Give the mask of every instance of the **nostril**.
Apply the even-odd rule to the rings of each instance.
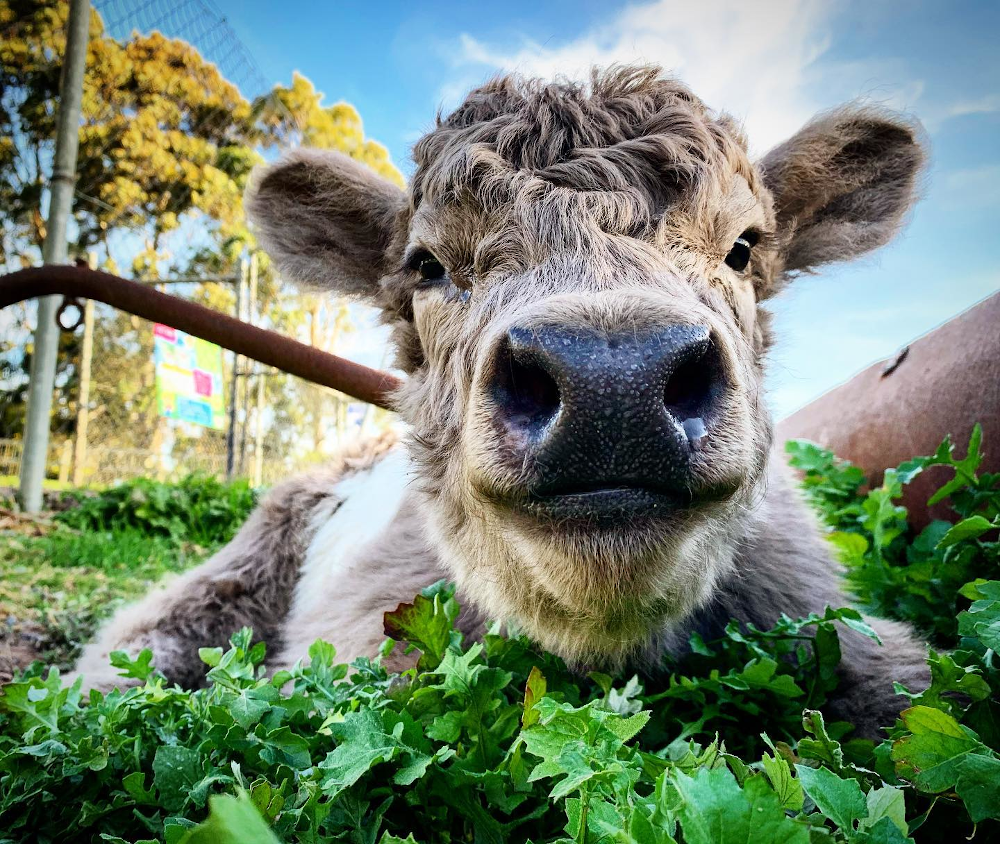
[[[537,360],[530,356],[516,358],[510,349],[504,349],[497,361],[493,389],[493,396],[505,425],[531,433],[538,433],[558,414],[560,407],[560,391],[554,379]]]
[[[681,421],[694,417],[703,417],[708,415],[713,401],[721,386],[722,381],[720,360],[714,344],[709,343],[702,352],[686,360],[674,369],[670,375],[664,390],[663,401],[668,411],[677,419]]]

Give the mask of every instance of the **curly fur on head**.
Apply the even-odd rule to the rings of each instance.
[[[547,82],[511,75],[501,77],[476,90],[413,149],[417,170],[411,186],[414,207],[427,198],[472,192],[489,207],[563,192],[567,202],[576,194],[590,194],[587,210],[613,231],[636,235],[653,226],[681,194],[697,188],[709,189],[713,179],[739,173],[754,187],[756,174],[746,158],[746,144],[735,122],[725,114],[715,115],[685,86],[676,80],[662,78],[655,67],[620,67],[601,73],[595,70],[589,85],[567,81]]]

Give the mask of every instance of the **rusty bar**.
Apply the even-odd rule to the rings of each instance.
[[[327,353],[279,334],[253,326],[203,306],[161,293],[144,285],[89,268],[51,265],[20,270],[0,277],[0,309],[24,300],[55,294],[96,300],[153,322],[160,322],[306,380],[337,390],[360,400],[388,409],[394,409],[390,395],[402,383],[395,376]]]

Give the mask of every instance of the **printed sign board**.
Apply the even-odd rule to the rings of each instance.
[[[221,347],[162,324],[154,324],[154,351],[155,377],[158,413],[162,416],[218,430],[226,428],[225,408],[223,398],[222,355]]]

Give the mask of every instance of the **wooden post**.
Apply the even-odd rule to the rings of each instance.
[[[266,375],[261,366],[257,375],[257,387],[255,419],[254,462],[252,482],[255,487],[261,486],[263,481],[263,417],[265,393],[265,383]]]
[[[78,393],[76,426],[74,444],[72,482],[75,487],[81,487],[85,484],[88,438],[90,389],[92,368],[94,321],[95,306],[94,300],[85,300],[83,315],[83,329]],[[85,262],[80,257],[76,261],[77,266],[86,266],[94,270],[96,266],[96,253],[90,251]]]
[[[72,442],[68,439],[63,441],[60,452],[58,480],[60,484],[65,484],[69,481],[71,464],[73,455]]]
[[[243,375],[242,396],[243,418],[240,439],[238,466],[238,473],[241,477],[246,475],[246,463],[249,427],[250,401],[250,391],[249,370]],[[256,318],[258,278],[258,254],[254,252],[250,255],[248,287],[248,303],[246,321],[251,325],[256,324]]]

